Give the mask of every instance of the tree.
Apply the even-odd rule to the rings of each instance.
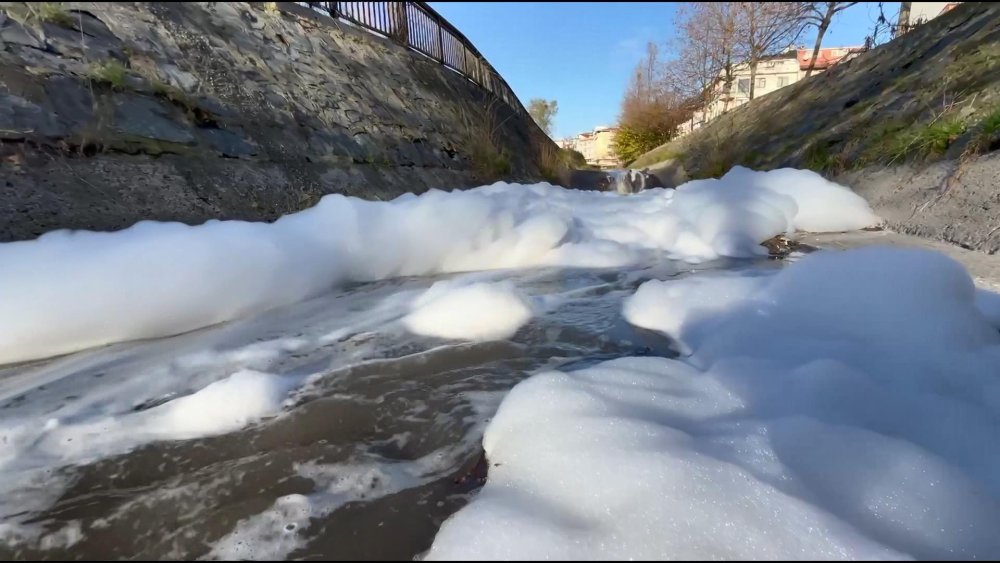
[[[806,15],[808,3],[796,2],[736,2],[741,29],[737,36],[738,44],[744,49],[750,72],[749,98],[753,100],[755,93],[756,73],[759,62],[765,57],[786,51],[794,42],[802,32]]]
[[[630,162],[645,152],[671,139],[676,133],[678,127],[686,118],[686,108],[683,102],[683,97],[673,88],[664,71],[665,67],[659,56],[659,51],[655,44],[648,43],[646,55],[634,71],[622,102],[618,128],[613,142],[616,155],[624,162]]]
[[[551,135],[552,121],[558,110],[556,100],[552,100],[548,101],[543,99],[535,99],[530,100],[528,108],[529,113],[535,121],[547,134]]]
[[[675,37],[675,49],[679,54],[670,66],[669,76],[686,98],[700,98],[698,105],[703,107],[712,103],[719,94],[723,95],[723,112],[728,111],[729,93],[735,80],[735,69],[745,58],[744,53],[737,51],[740,44],[738,37],[743,33],[736,2],[695,2],[680,6],[677,17],[678,27]]]
[[[898,26],[890,23],[888,18],[885,13],[885,2],[877,2],[878,15],[870,32],[865,38],[865,44],[864,49],[867,51],[895,37],[898,31]]]
[[[806,17],[806,24],[817,27],[817,36],[810,63],[805,75],[807,77],[811,75],[813,71],[820,51],[823,38],[832,21],[833,17],[838,13],[846,9],[859,3],[860,2],[814,2],[809,5]]]

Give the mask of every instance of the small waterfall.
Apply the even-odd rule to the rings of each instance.
[[[631,169],[621,169],[607,171],[610,185],[617,193],[626,194],[637,193],[647,188],[646,175],[642,172]]]

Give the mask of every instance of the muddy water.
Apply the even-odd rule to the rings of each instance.
[[[630,327],[620,317],[621,301],[646,279],[700,274],[669,265],[626,272],[545,270],[527,272],[476,274],[477,278],[511,280],[536,299],[543,311],[509,340],[487,343],[464,343],[410,335],[397,323],[412,298],[436,280],[427,278],[400,279],[340,289],[318,299],[241,321],[171,338],[113,346],[35,364],[0,368],[0,424],[18,422],[41,426],[54,417],[64,421],[127,416],[197,390],[242,368],[308,378],[280,413],[236,432],[197,439],[90,448],[71,463],[35,456],[28,447],[0,475],[9,483],[0,488],[0,559],[194,559],[198,558],[309,559],[410,559],[427,550],[440,523],[465,503],[479,482],[474,478],[464,479],[480,458],[482,432],[507,389],[542,368],[570,369],[625,355],[672,355],[669,341]],[[706,268],[772,268],[776,262],[713,264]]]

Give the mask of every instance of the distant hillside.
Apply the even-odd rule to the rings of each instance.
[[[967,3],[905,35],[830,70],[757,99],[713,121],[693,133],[648,152],[631,164],[635,168],[649,167],[669,183],[694,178],[719,176],[736,164],[761,169],[784,167],[808,168],[845,181],[869,199],[894,228],[992,252],[1000,250],[1000,230],[989,233],[993,226],[1000,226],[1000,188],[995,179],[974,187],[981,194],[960,203],[941,200],[964,196],[953,189],[972,178],[990,178],[976,167],[988,166],[993,172],[1000,157],[977,158],[1000,149],[1000,4]],[[968,226],[950,224],[963,219],[963,212],[949,213],[947,220],[934,216],[933,206],[963,205]],[[913,202],[889,199],[886,189],[900,192],[899,199],[910,189]],[[889,166],[897,173],[887,176],[875,171]]]

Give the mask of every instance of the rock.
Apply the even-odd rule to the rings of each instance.
[[[20,97],[7,94],[0,93],[0,138],[22,138],[29,136],[63,137],[68,133],[67,129],[59,122],[54,114]]]
[[[16,65],[0,63],[0,91],[23,98],[38,105],[44,105],[47,99],[45,89],[39,82],[39,78],[30,71],[33,69],[26,69]]]
[[[13,44],[36,49],[43,49],[44,45],[31,31],[17,22],[0,13],[0,43],[8,44]]]
[[[657,177],[645,171],[630,169],[624,170],[613,170],[608,172],[609,184],[608,189],[625,194],[637,193],[646,189],[663,186]]]
[[[611,179],[607,172],[596,170],[574,170],[570,172],[569,187],[574,189],[602,191],[607,191],[611,184]]]
[[[153,94],[154,91],[149,81],[143,77],[129,73],[124,76],[124,89],[127,90],[143,94]]]
[[[311,150],[321,156],[339,156],[346,157],[347,161],[363,161],[367,157],[367,153],[351,136],[339,131],[331,132],[320,130],[315,130],[310,133],[309,142],[309,146]]]
[[[45,22],[41,25],[47,46],[53,52],[63,56],[88,61],[97,61],[109,58],[113,58],[123,62],[127,61],[121,41],[104,26],[102,32],[96,32],[97,27],[104,25],[95,18],[89,18],[97,23],[91,23],[89,29],[97,35],[90,35],[77,29],[63,27],[59,25]]]
[[[66,125],[73,132],[91,120],[93,109],[93,100],[90,90],[79,80],[64,76],[57,76],[49,79],[43,84],[50,105],[55,111],[60,121]]]
[[[769,250],[769,256],[773,258],[783,258],[799,248],[800,244],[796,241],[790,239],[783,235],[777,235],[760,244]]]
[[[408,143],[404,142],[395,148],[394,153],[394,160],[403,166],[423,166],[424,164],[421,154],[413,143]]]
[[[426,167],[441,167],[443,164],[438,156],[427,141],[423,140],[415,140],[412,145],[418,156],[418,165]]]
[[[221,129],[202,129],[200,134],[212,148],[224,156],[234,158],[254,156],[258,153],[258,149],[255,145],[233,132]]]
[[[118,99],[115,114],[116,118],[114,128],[122,133],[162,141],[184,144],[190,144],[194,142],[194,137],[189,129],[185,126],[177,123],[170,118],[167,109],[154,99],[133,95],[129,95]]]
[[[199,83],[198,79],[192,74],[183,70],[172,64],[164,64],[160,68],[166,76],[169,84],[182,90],[188,92],[195,90]]]
[[[195,99],[196,106],[207,113],[218,118],[238,118],[239,113],[224,105],[215,98],[204,96],[200,96]]]
[[[352,136],[357,147],[356,152],[357,157],[361,157],[358,160],[369,161],[375,158],[382,150],[378,143],[376,143],[368,133],[359,133]]]
[[[60,73],[71,74],[78,76],[85,76],[89,69],[89,65],[77,59],[62,57],[55,53],[40,49],[25,48],[18,51],[17,58],[19,64],[34,74],[49,74],[55,71]]]
[[[660,187],[675,188],[690,180],[690,179],[683,165],[679,160],[671,159],[659,163],[651,167],[646,168],[643,170],[655,177]]]
[[[73,21],[72,28],[78,31],[82,31],[86,35],[91,38],[104,40],[110,42],[118,42],[120,40],[109,28],[105,23],[89,11],[81,10],[70,10],[73,17]]]
[[[475,462],[461,472],[452,482],[461,489],[462,494],[467,494],[483,486],[487,481],[490,464],[487,458],[484,450],[480,450]],[[495,466],[500,466],[498,462]]]

